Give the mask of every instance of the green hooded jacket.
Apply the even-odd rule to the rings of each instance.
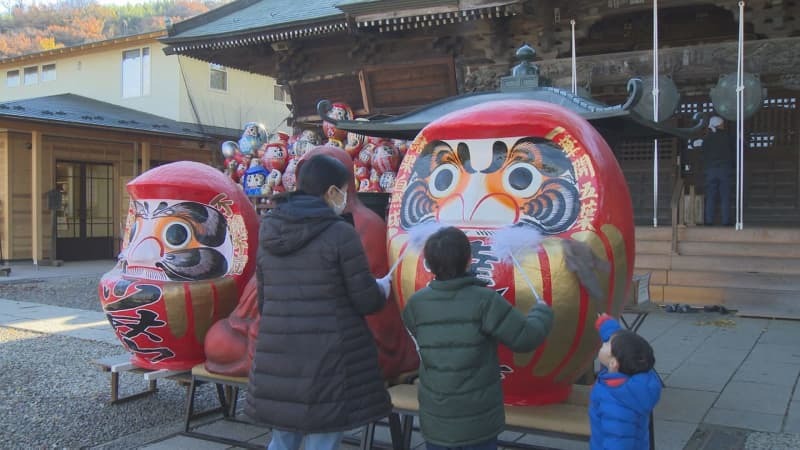
[[[435,280],[412,296],[402,314],[403,321],[416,340],[420,354],[419,388],[420,420],[422,433],[426,440],[437,445],[451,447],[471,445],[494,439],[504,429],[505,421],[497,345],[501,342],[515,352],[531,352],[544,341],[552,326],[553,311],[545,305],[538,305],[531,309],[526,317],[482,281],[469,274],[459,278],[443,281]]]

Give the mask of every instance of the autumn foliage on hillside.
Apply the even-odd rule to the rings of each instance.
[[[14,56],[109,39],[121,36],[137,34],[164,29],[167,21],[174,23],[205,12],[227,2],[224,0],[161,0],[149,3],[128,4],[120,6],[95,4],[92,0],[72,0],[49,4],[34,4],[26,5],[23,1],[0,0],[0,59]]]

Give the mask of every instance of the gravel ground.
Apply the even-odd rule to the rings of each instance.
[[[185,389],[173,381],[160,381],[157,394],[122,404],[110,405],[109,374],[102,372],[92,364],[93,360],[121,353],[120,346],[68,337],[42,334],[0,327],[0,368],[3,378],[0,388],[0,440],[2,449],[67,448],[80,448],[101,444],[165,424],[173,424],[172,428],[183,421]],[[120,395],[125,395],[147,387],[141,375],[123,373],[120,378]],[[216,406],[216,397],[211,384],[198,387],[197,411]],[[8,297],[19,300],[32,301],[53,298],[33,294],[28,297]],[[58,282],[48,283],[43,292],[58,293]],[[85,300],[84,308],[95,309],[93,304]],[[80,282],[90,284],[88,279]]]
[[[102,273],[92,275],[71,276],[24,280],[0,283],[0,298],[51,305],[90,310],[103,311],[98,297],[97,289]]]
[[[104,449],[133,449],[139,444],[182,431],[186,392],[178,383],[168,380],[160,381],[154,395],[115,405],[110,404],[110,375],[100,370],[91,361],[124,353],[122,346],[69,337],[37,333],[0,326],[0,370],[5,381],[0,386],[0,449],[85,448],[97,446]],[[5,281],[0,284],[0,298],[88,310],[102,311],[96,288],[104,271],[94,274]],[[120,378],[120,397],[146,389],[147,385],[141,374],[121,373]],[[195,410],[200,411],[217,406],[216,393],[211,385],[200,385],[196,395]]]

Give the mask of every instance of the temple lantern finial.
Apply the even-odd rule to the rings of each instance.
[[[515,56],[519,63],[513,67],[511,75],[500,79],[500,90],[505,91],[524,90],[539,87],[539,68],[531,62],[535,59],[536,53],[535,49],[526,43],[516,50]]]

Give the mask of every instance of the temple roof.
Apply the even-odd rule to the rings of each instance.
[[[241,130],[209,126],[200,126],[196,124],[182,122],[73,94],[62,94],[0,103],[0,118],[16,119],[47,123],[110,129],[161,135],[170,135],[181,138],[205,140],[211,136],[228,139],[237,139]]]
[[[168,54],[179,54],[198,49],[238,47],[291,40],[304,37],[348,32],[355,28],[372,28],[380,32],[429,27],[483,18],[504,17],[518,13],[520,0],[284,0],[236,0],[231,3],[178,23],[168,29],[168,36],[160,40],[169,46],[164,50]]]
[[[169,29],[169,36],[161,40],[172,46],[171,53],[178,53],[182,43],[221,39],[251,35],[247,38],[231,41],[231,44],[250,44],[266,40],[270,42],[315,34],[322,34],[333,31],[346,29],[345,15],[343,11],[335,7],[340,0],[238,0],[205,13],[178,23]]]

